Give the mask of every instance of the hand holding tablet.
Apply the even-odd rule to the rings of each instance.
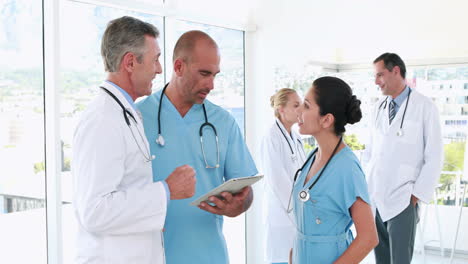
[[[231,179],[225,182],[221,185],[213,189],[207,193],[195,200],[189,203],[194,206],[198,206],[202,202],[209,202],[209,196],[217,196],[218,198],[222,198],[221,193],[224,192],[228,192],[232,194],[235,194],[239,192],[244,188],[253,184],[263,178],[263,175],[257,175],[259,176],[254,176],[241,178],[237,178]]]

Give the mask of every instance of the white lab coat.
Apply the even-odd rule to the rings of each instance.
[[[403,125],[404,136],[396,136],[399,130],[407,99],[404,100],[390,126],[389,124],[388,106],[383,105],[379,112],[379,106],[385,99],[378,101],[371,117],[371,134],[369,142],[367,142],[363,160],[366,170],[369,191],[374,209],[377,208],[381,217],[384,222],[391,219],[399,214],[409,205],[411,194],[417,197],[426,204],[432,199],[435,186],[440,176],[442,163],[443,147],[438,110],[434,103],[428,98],[413,89],[411,93]]]
[[[166,213],[167,199],[165,188],[161,182],[153,182],[151,162],[147,162],[134,139],[147,152],[148,146],[141,119],[118,89],[106,82],[102,86],[111,92],[133,113],[138,123],[138,131],[132,120],[131,125],[135,138],[126,123],[121,108],[113,98],[101,89],[98,96],[89,106],[82,115],[74,133],[72,168],[74,189],[73,202],[78,223],[77,246],[77,254],[75,263],[124,264],[134,263],[143,264],[164,263],[164,252],[162,234]]]
[[[265,196],[264,203],[265,207],[266,249],[266,261],[270,263],[279,262],[287,262],[289,258],[289,251],[293,246],[293,242],[295,231],[294,221],[292,215],[287,215],[287,209],[295,172],[302,166],[305,160],[305,155],[301,139],[298,133],[292,130],[292,138],[279,120],[277,118],[263,138],[261,148],[261,158],[263,170],[265,177]],[[278,123],[296,155],[297,159],[293,162],[291,150],[285,138],[276,124]]]

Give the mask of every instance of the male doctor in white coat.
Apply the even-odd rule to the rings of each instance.
[[[366,153],[363,160],[367,170],[368,186],[373,205],[376,207],[376,222],[379,239],[379,244],[374,250],[377,264],[409,264],[412,259],[416,226],[419,220],[418,213],[418,206],[419,200],[427,203],[431,200],[436,184],[441,172],[443,146],[442,141],[438,110],[431,99],[408,87],[405,82],[406,67],[403,61],[396,53],[385,53],[374,60],[375,76],[375,82],[386,97],[378,101],[371,117],[371,127],[372,131],[370,141],[366,146]]]
[[[165,181],[153,182],[151,159],[158,158],[151,155],[141,119],[134,105],[134,99],[151,93],[152,81],[162,70],[159,60],[160,50],[157,39],[160,32],[152,25],[131,17],[122,17],[109,22],[101,42],[101,53],[108,73],[107,79],[99,88],[98,96],[83,113],[74,133],[73,156],[74,203],[78,226],[76,263],[143,264],[164,264],[164,253],[162,234],[169,199],[183,199],[193,196],[195,183],[195,171],[187,165],[176,168]]]

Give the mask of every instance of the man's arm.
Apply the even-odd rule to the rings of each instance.
[[[413,205],[419,199],[426,203],[430,201],[433,196],[434,189],[438,179],[439,179],[441,171],[443,159],[443,147],[439,117],[438,109],[434,104],[430,104],[430,106],[424,113],[423,121],[424,123],[423,131],[424,145],[424,151],[423,156],[424,163],[417,179],[415,183],[412,195],[412,199]]]

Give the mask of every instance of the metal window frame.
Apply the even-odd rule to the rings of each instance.
[[[60,122],[59,77],[60,62],[59,19],[59,4],[60,0],[43,0],[43,78],[44,100],[44,122],[45,158],[46,192],[46,217],[47,239],[47,260],[48,264],[59,264],[63,262],[62,257],[62,215],[61,192],[61,163]]]

